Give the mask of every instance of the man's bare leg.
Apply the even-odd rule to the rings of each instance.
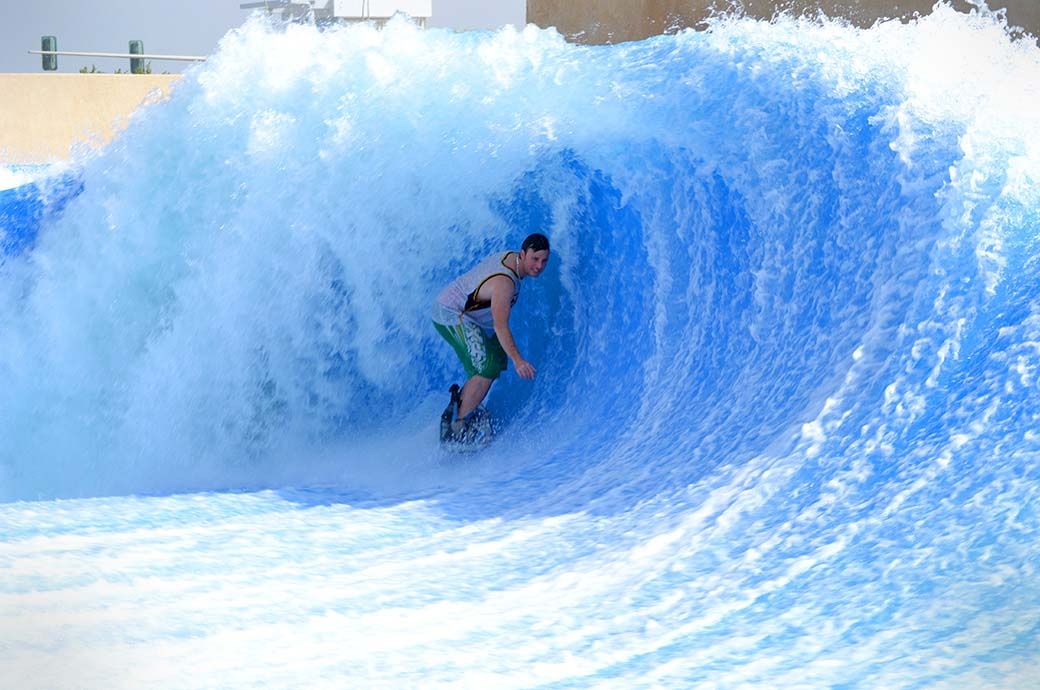
[[[477,375],[475,375],[466,381],[461,392],[461,401],[458,412],[458,419],[462,419],[479,406],[486,396],[494,380]]]

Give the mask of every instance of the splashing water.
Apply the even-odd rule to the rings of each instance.
[[[0,687],[738,687],[1029,688],[1039,674],[1038,471],[1040,51],[985,10],[962,15],[941,4],[926,18],[860,30],[832,21],[717,19],[709,29],[608,47],[569,46],[554,31],[422,32],[404,22],[323,32],[251,21],[225,38],[216,56],[179,82],[169,101],[148,107],[115,143],[75,165],[82,189],[0,262],[0,565]],[[439,287],[493,249],[515,248],[529,231],[546,231],[554,245],[547,275],[526,283],[512,320],[521,350],[539,369],[533,385],[506,373],[487,403],[505,426],[494,446],[473,458],[446,457],[436,448],[436,417],[461,369],[429,323],[429,302]]]

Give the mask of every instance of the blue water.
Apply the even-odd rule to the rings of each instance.
[[[39,204],[17,213],[19,245],[5,245],[0,281],[0,688],[1037,688],[1040,675],[1040,136],[1040,50],[983,9],[966,16],[942,6],[918,21],[857,30],[839,22],[720,20],[709,29],[609,47],[569,46],[554,31],[422,32],[405,23],[324,33],[252,22],[227,36],[210,62],[187,73],[167,102],[149,107],[107,149],[72,160],[71,191],[52,205],[45,180],[19,197]],[[492,447],[473,457],[446,456],[436,447],[437,417],[461,368],[428,322],[431,296],[490,250],[516,247],[529,231],[544,231],[554,243],[548,273],[526,283],[512,320],[521,351],[539,370],[533,384],[506,373],[487,403],[505,427]]]

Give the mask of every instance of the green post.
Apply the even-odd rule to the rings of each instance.
[[[44,54],[42,57],[42,69],[45,71],[57,71],[57,54]],[[57,42],[55,36],[42,36],[41,43],[41,51],[57,51]]]
[[[144,74],[146,69],[145,64],[145,60],[141,58],[130,58],[130,72],[133,74]],[[129,53],[139,55],[144,53],[143,41],[139,40],[131,40],[129,43]]]

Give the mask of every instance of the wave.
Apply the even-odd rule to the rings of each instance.
[[[803,476],[817,501],[830,485],[868,476],[943,477],[965,464],[975,487],[1035,457],[1037,171],[1037,47],[1010,37],[998,14],[960,14],[941,4],[926,18],[860,30],[837,21],[716,19],[709,29],[607,47],[572,46],[551,30],[454,33],[393,22],[382,32],[363,26],[323,32],[253,20],[227,36],[211,61],[186,73],[168,101],[151,106],[109,147],[73,162],[82,190],[33,228],[31,243],[8,250],[0,271],[0,434],[3,499],[252,488],[330,483],[399,493],[446,480],[433,428],[448,385],[462,375],[449,349],[429,326],[429,301],[438,288],[488,252],[516,246],[527,232],[544,231],[554,243],[549,273],[525,286],[513,320],[521,349],[540,369],[533,385],[507,375],[494,388],[488,406],[506,425],[487,463],[508,474],[530,469],[560,508],[641,500],[741,469]]]

